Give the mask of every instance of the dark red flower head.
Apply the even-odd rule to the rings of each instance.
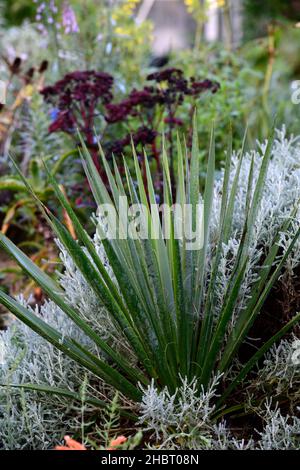
[[[220,88],[220,84],[218,82],[207,79],[206,79],[202,81],[195,81],[195,79],[191,79],[190,94],[196,96],[194,95],[198,95],[203,92],[208,91],[210,90],[212,93],[216,93],[219,89]]]
[[[53,121],[49,128],[49,132],[56,132],[60,131],[68,133],[70,133],[74,132],[76,125],[76,123],[74,119],[71,114],[67,111],[64,111],[60,113],[55,121]]]
[[[60,111],[56,120],[52,124],[49,129],[50,132],[61,130],[65,132],[73,133],[77,127],[91,136],[93,131],[94,116],[97,111],[99,104],[105,105],[112,100],[113,77],[107,73],[91,71],[75,71],[65,75],[63,79],[58,81],[52,86],[44,88],[41,92],[45,101]]]
[[[69,105],[71,100],[95,103],[99,100],[103,103],[109,102],[112,98],[113,77],[110,75],[105,73],[92,71],[74,71],[74,72],[67,74],[63,79],[58,81],[52,86],[44,88],[41,92],[46,101],[56,105],[60,108],[65,105]],[[67,94],[68,99],[65,98]]]
[[[105,118],[108,123],[114,123],[122,121],[122,120],[126,119],[130,112],[132,107],[130,102],[129,100],[125,100],[117,104],[109,103],[106,105],[106,109],[107,113],[106,112]]]

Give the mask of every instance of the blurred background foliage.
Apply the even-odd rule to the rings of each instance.
[[[1,0],[0,4],[2,13],[5,23],[7,27],[12,26],[20,25],[25,20],[33,20],[35,15],[35,9],[36,7],[33,1],[27,0]]]

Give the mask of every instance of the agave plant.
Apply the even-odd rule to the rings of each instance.
[[[197,381],[199,392],[208,386],[213,376],[227,373],[238,356],[239,351],[300,235],[300,228],[293,230],[298,204],[293,207],[280,224],[273,241],[259,260],[260,265],[250,290],[244,299],[243,308],[236,314],[246,273],[249,267],[249,256],[256,219],[266,179],[274,137],[274,128],[261,157],[261,164],[254,178],[254,157],[249,169],[242,229],[234,261],[221,304],[218,304],[218,271],[224,247],[229,241],[233,223],[236,200],[246,142],[246,132],[234,174],[231,170],[232,140],[229,138],[218,216],[218,229],[212,242],[211,233],[215,180],[215,152],[214,129],[211,134],[204,193],[200,195],[198,136],[194,125],[192,152],[190,156],[178,137],[177,146],[177,162],[176,194],[173,194],[167,155],[163,148],[164,201],[169,207],[175,202],[182,208],[189,203],[192,209],[190,220],[184,217],[179,220],[176,211],[167,211],[164,222],[169,226],[169,237],[165,237],[147,157],[145,161],[147,184],[145,184],[136,153],[133,146],[134,176],[124,161],[126,186],[114,161],[112,171],[101,149],[102,162],[110,188],[102,180],[82,139],[81,155],[85,172],[98,206],[108,205],[115,209],[118,231],[117,238],[108,237],[106,233],[115,230],[112,218],[97,217],[97,231],[100,235],[102,251],[99,251],[83,227],[45,163],[47,175],[59,202],[68,215],[76,232],[77,240],[72,237],[66,227],[39,200],[24,178],[24,183],[44,212],[61,245],[83,277],[110,319],[115,336],[129,348],[131,354],[125,354],[116,346],[110,335],[101,335],[82,315],[80,309],[70,303],[61,284],[40,269],[4,235],[0,234],[0,244],[58,307],[95,346],[98,353],[93,352],[84,344],[58,331],[20,302],[0,291],[0,302],[19,319],[95,377],[117,390],[129,400],[139,403],[143,394],[142,389],[152,383],[159,390],[166,388],[173,394],[185,378],[188,382]],[[225,383],[217,404],[220,411],[226,400],[269,348],[300,320],[298,313],[272,337],[260,347],[246,363],[242,364],[229,384]],[[156,237],[123,237],[124,219],[119,206],[120,196],[129,204],[142,204],[146,209],[149,233],[156,233]],[[195,249],[189,249],[187,239],[176,237],[177,224],[189,224],[194,231],[199,217],[199,201],[203,202],[203,243]],[[49,386],[23,383],[22,388],[63,395],[80,400],[80,396],[68,390]],[[280,242],[283,233],[291,233],[289,245],[282,251]],[[103,402],[90,396],[88,400],[94,405],[105,406]]]

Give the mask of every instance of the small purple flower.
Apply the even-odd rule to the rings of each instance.
[[[50,117],[52,121],[55,121],[57,118],[59,113],[59,109],[57,108],[53,108],[52,110],[51,108],[49,115],[50,113]]]
[[[43,12],[43,9],[44,11],[46,7],[45,3],[41,3],[38,7],[37,9],[37,13],[39,13]]]
[[[56,14],[58,11],[58,9],[55,3],[55,0],[50,0],[50,2],[49,6],[51,11]]]
[[[65,34],[77,33],[79,32],[79,28],[74,10],[73,9],[68,2],[64,2],[63,6],[62,21],[62,22],[64,29]]]

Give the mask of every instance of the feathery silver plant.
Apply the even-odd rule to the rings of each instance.
[[[296,417],[284,416],[282,415],[278,406],[272,407],[272,402],[270,401],[265,403],[265,408],[263,415],[266,424],[263,431],[259,433],[260,437],[258,444],[258,448],[262,450],[300,450],[300,419]]]
[[[294,338],[282,340],[278,345],[275,345],[266,353],[263,364],[259,369],[257,377],[253,386],[257,389],[261,389],[267,396],[270,389],[272,389],[272,393],[274,397],[285,396],[289,396],[291,408],[300,399],[300,363],[299,359],[300,351],[300,341]]]
[[[16,321],[11,328],[1,334],[0,339],[3,345],[4,352],[3,357],[4,361],[0,365],[0,383],[6,387],[0,387],[0,449],[45,449],[53,447],[53,443],[60,441],[65,433],[77,431],[78,424],[76,419],[79,415],[78,404],[76,409],[76,402],[59,395],[55,396],[34,391],[26,391],[14,388],[9,384],[30,384],[55,386],[74,392],[78,392],[85,374],[83,369],[21,322]],[[80,340],[86,341],[74,323],[64,316],[57,306],[52,302],[47,301],[35,314],[47,322],[59,328],[62,334],[69,335]],[[30,309],[27,302],[20,298],[20,302]]]
[[[300,450],[300,419],[295,416],[282,415],[278,405],[272,406],[272,399],[268,399],[255,411],[263,420],[263,430],[254,432],[252,436],[247,439],[237,439],[227,426],[224,420],[216,424],[213,416],[215,409],[214,403],[216,396],[216,390],[220,377],[215,377],[206,393],[202,390],[201,395],[197,394],[197,388],[195,382],[188,384],[186,380],[182,380],[182,384],[173,396],[165,389],[160,392],[151,384],[144,392],[143,400],[140,406],[140,416],[139,421],[144,431],[152,431],[158,444],[148,447],[163,450],[189,449],[210,450]],[[283,350],[287,345],[285,340],[282,344]],[[273,371],[277,367],[273,363]]]
[[[133,364],[135,363],[135,358],[130,346],[127,342],[125,337],[120,335],[118,331],[112,322],[108,312],[103,304],[99,300],[91,287],[75,264],[73,260],[59,240],[55,240],[60,252],[60,258],[64,268],[63,272],[58,273],[61,287],[64,289],[66,302],[72,307],[76,308],[80,314],[81,318],[91,326],[103,340],[107,341],[111,346],[117,349],[120,353],[125,354],[130,357]],[[93,240],[98,256],[102,261],[111,279],[116,282],[113,272],[110,266],[97,231],[96,231]]]
[[[60,242],[56,240],[57,245],[60,250],[60,258],[64,267],[63,273],[59,273],[60,283],[65,292],[65,298],[69,305],[78,309],[83,320],[94,326],[97,331],[103,339],[110,340],[116,336],[116,331],[111,322],[108,314],[105,308],[99,301],[92,288],[86,281],[74,262]]]
[[[216,389],[220,380],[220,376],[216,376],[206,391],[202,386],[199,395],[198,385],[195,378],[190,384],[186,378],[182,379],[182,383],[172,396],[166,388],[159,392],[155,386],[153,381],[146,389],[143,389],[143,397],[140,407],[140,415],[139,422],[145,431],[154,431],[157,440],[163,441],[161,448],[178,448],[179,442],[181,447],[186,448],[199,448],[199,442],[202,441],[202,445],[206,448],[210,445],[210,441],[213,423],[212,416],[215,409],[213,401],[216,397]]]

